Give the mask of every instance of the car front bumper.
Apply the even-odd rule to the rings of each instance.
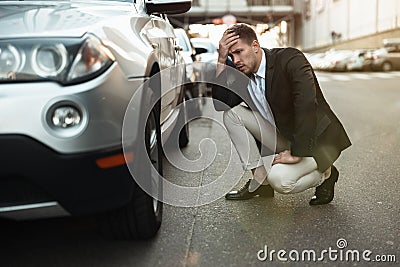
[[[11,207],[52,202],[57,202],[68,214],[75,215],[93,214],[121,207],[130,200],[133,190],[136,185],[125,164],[107,168],[99,166],[99,160],[116,155],[122,155],[122,148],[118,147],[87,153],[72,154],[66,155],[57,152],[29,137],[20,135],[1,135],[0,144],[1,149],[0,158],[2,165],[0,169],[0,211],[7,211],[7,207]]]
[[[117,63],[108,70],[93,80],[78,85],[62,86],[54,82],[8,83],[0,84],[0,163],[0,217],[9,217],[25,208],[32,209],[32,205],[48,209],[48,203],[56,203],[61,207],[56,210],[56,213],[76,215],[91,214],[117,208],[125,204],[130,200],[135,184],[125,164],[120,164],[110,167],[99,166],[98,160],[118,155],[123,157],[122,142],[122,131],[125,112],[132,96],[145,81],[144,77],[127,79]],[[55,129],[51,127],[48,115],[54,105],[71,104],[82,111],[82,124],[74,129]],[[134,117],[133,125],[140,124],[139,112],[142,107],[137,107],[138,112]],[[134,145],[136,133],[130,133],[130,147]],[[50,213],[43,217],[53,217]]]

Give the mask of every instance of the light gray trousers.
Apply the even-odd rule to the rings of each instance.
[[[258,112],[254,112],[243,106],[239,105],[223,113],[223,120],[226,128],[234,145],[245,170],[251,170],[262,166],[266,167],[267,181],[277,192],[285,194],[301,192],[307,189],[320,185],[324,179],[324,174],[317,170],[317,163],[313,157],[303,157],[300,162],[293,164],[276,164],[271,167],[274,156],[261,157],[260,150],[256,143],[255,138],[271,151],[278,153],[290,147],[290,143],[277,132],[275,126],[264,119]],[[256,179],[259,183],[263,182]],[[266,178],[264,176],[261,180]]]

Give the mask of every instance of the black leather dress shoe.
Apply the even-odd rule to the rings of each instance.
[[[311,205],[321,205],[330,203],[333,200],[334,196],[334,191],[335,183],[336,183],[338,179],[339,173],[335,166],[332,166],[331,173],[330,177],[323,182],[320,186],[316,187],[315,194],[312,198],[309,203]]]
[[[242,188],[237,191],[232,191],[225,195],[226,200],[245,200],[258,196],[266,198],[269,198],[274,196],[274,192],[273,188],[269,185],[262,185],[258,187],[255,191],[251,192],[249,192],[249,187],[251,180],[251,178]]]

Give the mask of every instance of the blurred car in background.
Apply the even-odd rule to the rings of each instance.
[[[353,54],[353,50],[334,50],[327,52],[323,60],[326,63],[323,67],[324,70],[333,71],[347,71],[347,65],[351,58]]]
[[[218,56],[218,52],[217,47],[213,44],[211,40],[207,38],[203,38],[197,37],[196,38],[192,38],[190,39],[195,49],[198,56],[198,60],[199,62],[208,63],[212,63],[216,64],[217,62]]]
[[[347,70],[350,71],[362,71],[371,70],[371,67],[369,61],[368,61],[371,57],[373,50],[368,50],[365,49],[361,50],[355,50],[353,54],[347,63]]]
[[[343,50],[331,50],[324,53],[323,52],[313,53],[305,53],[305,55],[311,65],[315,70],[328,71],[372,71],[370,70],[378,71],[388,71],[396,69],[400,69],[399,64],[400,53],[394,52],[390,52],[390,48],[375,49],[377,50],[369,49]]]
[[[195,74],[193,70],[193,64],[196,60],[196,51],[192,43],[191,42],[189,37],[184,29],[180,28],[175,28],[174,31],[176,37],[177,47],[180,52],[182,55],[186,64],[186,82],[189,84],[194,82],[195,80]]]
[[[318,52],[320,53],[304,53],[305,56],[313,68],[313,69],[318,70],[323,70],[325,67],[325,63],[324,58],[326,55],[326,53],[322,52]]]
[[[395,70],[400,70],[400,51],[399,51],[394,48],[389,47],[387,48],[382,48],[375,51],[372,54],[369,62],[371,66],[372,70],[383,71],[385,72]]]
[[[194,67],[199,76],[196,80],[199,81],[207,81],[199,83],[200,93],[203,96],[211,96],[211,86],[208,86],[208,82],[210,82],[214,79],[216,71],[216,66],[218,58],[218,51],[216,46],[212,42],[209,38],[202,38],[198,37],[190,39],[196,51],[196,55],[197,61],[204,64],[195,64]]]
[[[64,0],[60,1],[0,1],[0,148],[0,217],[12,219],[30,219],[74,215],[95,215],[103,232],[108,236],[119,239],[143,239],[152,237],[158,232],[162,218],[162,191],[160,178],[151,171],[152,167],[162,175],[162,142],[167,140],[177,122],[185,118],[184,110],[178,106],[184,100],[184,91],[181,85],[184,79],[184,68],[169,75],[156,75],[183,65],[183,58],[175,48],[175,35],[166,15],[186,12],[191,7],[191,1],[174,0],[154,1],[140,0],[132,1]],[[125,137],[122,146],[122,131],[125,113],[132,96],[138,92],[140,96],[131,122],[135,127]],[[154,198],[148,194],[136,183],[128,169],[127,164],[134,167],[157,194]],[[179,143],[185,145],[188,141],[188,130],[185,126],[179,134]],[[138,90],[148,81],[145,90]]]
[[[388,39],[383,39],[382,42],[383,47],[387,48],[391,48],[392,51],[400,52],[400,38],[386,38]]]
[[[173,29],[177,39],[177,46],[183,56],[186,66],[186,73],[185,88],[186,100],[189,100],[188,107],[188,111],[191,117],[197,116],[201,114],[202,105],[201,101],[193,100],[198,98],[202,96],[202,92],[199,86],[195,81],[198,80],[199,75],[199,70],[195,67],[198,57],[196,56],[196,52],[195,48],[189,38],[188,33],[184,29],[180,28]]]

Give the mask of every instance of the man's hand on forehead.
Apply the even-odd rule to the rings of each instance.
[[[239,37],[240,36],[233,32],[229,33],[225,33],[220,42],[221,45],[226,49],[227,49],[235,43],[237,42],[237,40]]]
[[[230,29],[226,29],[228,30],[225,30],[224,34],[227,35],[228,34],[234,36],[235,35],[239,35],[237,34],[236,34],[234,30]]]
[[[233,45],[234,45],[238,42],[239,36],[238,34],[237,34],[232,30],[227,29],[224,33],[219,43],[219,47],[218,52],[219,56],[218,57],[218,63],[225,64],[228,56],[230,56],[230,51]],[[224,69],[222,67],[218,70],[217,69],[217,74],[221,73],[220,72],[219,70],[220,70]]]

